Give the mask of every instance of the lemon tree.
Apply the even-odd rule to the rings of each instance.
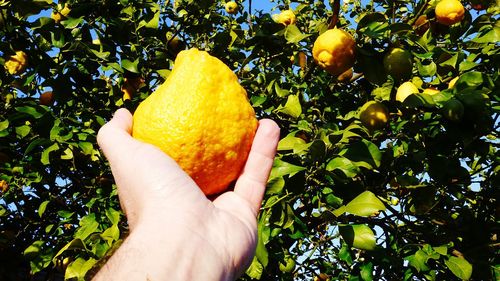
[[[129,233],[117,196],[116,187],[108,165],[96,143],[96,133],[120,106],[133,111],[174,74],[174,61],[183,50],[198,48],[223,62],[234,73],[258,119],[273,118],[282,128],[278,151],[258,220],[258,243],[255,256],[242,280],[499,280],[498,235],[499,151],[499,8],[498,1],[466,1],[446,0],[302,1],[280,0],[267,1],[123,0],[0,0],[0,89],[0,280],[89,280]],[[411,85],[408,91],[398,91],[401,85]],[[185,71],[196,72],[196,65]]]

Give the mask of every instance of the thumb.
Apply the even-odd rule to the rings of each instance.
[[[98,130],[97,141],[105,155],[112,165],[119,156],[126,155],[133,147],[137,147],[140,143],[131,137],[133,119],[131,114],[127,109],[121,108],[116,111],[112,119]]]

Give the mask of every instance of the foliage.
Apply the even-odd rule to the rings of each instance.
[[[26,71],[18,75],[0,71],[0,280],[61,279],[82,279],[89,276],[127,235],[127,225],[119,207],[115,186],[107,162],[96,145],[96,133],[119,106],[133,109],[169,75],[180,42],[171,45],[176,37],[189,47],[204,49],[226,62],[238,75],[259,117],[276,119],[282,129],[282,138],[259,218],[259,239],[255,258],[243,280],[444,280],[464,279],[491,280],[499,278],[498,242],[499,152],[499,5],[490,0],[488,10],[475,11],[467,1],[464,20],[450,27],[436,24],[434,12],[436,1],[376,0],[370,2],[355,0],[342,3],[336,25],[354,35],[357,46],[355,73],[350,81],[342,82],[315,65],[311,57],[312,43],[336,16],[329,2],[271,0],[272,11],[256,10],[256,1],[238,2],[240,9],[236,15],[227,14],[221,1],[177,0],[173,2],[150,0],[69,0],[56,3],[51,0],[0,0],[0,64],[20,49],[27,53],[29,62]],[[395,47],[409,50],[413,59],[412,81],[421,91],[402,102],[395,101],[396,90],[400,83],[385,74],[382,61],[387,51]],[[372,131],[361,126],[358,109],[369,100],[381,101],[390,110],[390,120],[385,128]],[[443,116],[442,106],[452,99],[463,103],[464,113],[460,120],[450,120]],[[273,21],[273,15],[290,8],[297,14],[297,23],[286,26]],[[122,86],[126,79],[144,79],[131,99],[123,99]],[[72,9],[58,24],[49,15],[66,4]],[[424,13],[430,22],[426,32],[418,25],[418,36],[412,23]],[[37,98],[46,91],[53,91],[55,104],[40,105]],[[310,61],[301,67],[289,59],[304,52]],[[442,91],[434,95],[422,94],[429,86]],[[455,86],[449,89],[447,83],[458,76]]]

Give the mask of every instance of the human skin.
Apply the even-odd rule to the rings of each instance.
[[[126,109],[119,109],[111,120],[100,129],[97,140],[109,162],[117,185],[120,202],[128,220],[130,231],[129,236],[92,280],[234,280],[244,272],[254,256],[257,237],[257,216],[273,162],[279,137],[279,128],[273,120],[265,119],[260,121],[247,162],[232,191],[228,191],[211,200],[206,197],[195,183],[174,161],[155,146],[138,141],[131,136],[132,116]]]

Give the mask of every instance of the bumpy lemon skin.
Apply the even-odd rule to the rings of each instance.
[[[236,75],[221,61],[205,52],[194,49],[179,52],[173,70],[165,82],[145,100],[138,107],[134,114],[133,137],[140,140],[157,146],[176,161],[193,179],[206,195],[218,194],[226,189],[230,183],[238,177],[246,161],[254,137],[258,122],[253,109],[248,100],[245,90],[239,84]]]
[[[346,71],[353,66],[355,59],[355,46],[356,44],[354,39],[350,34],[343,30],[337,28],[328,30],[319,36],[314,43],[312,52],[314,59],[319,66],[331,74],[337,76]]]
[[[442,24],[449,26],[459,22],[463,19],[465,12],[464,6],[457,0],[442,0],[436,5],[435,12],[437,21]]]
[[[4,65],[9,74],[13,75],[17,75],[21,73],[26,69],[27,65],[28,57],[26,53],[22,51],[16,51],[15,55],[10,56],[10,58],[6,61]]]

